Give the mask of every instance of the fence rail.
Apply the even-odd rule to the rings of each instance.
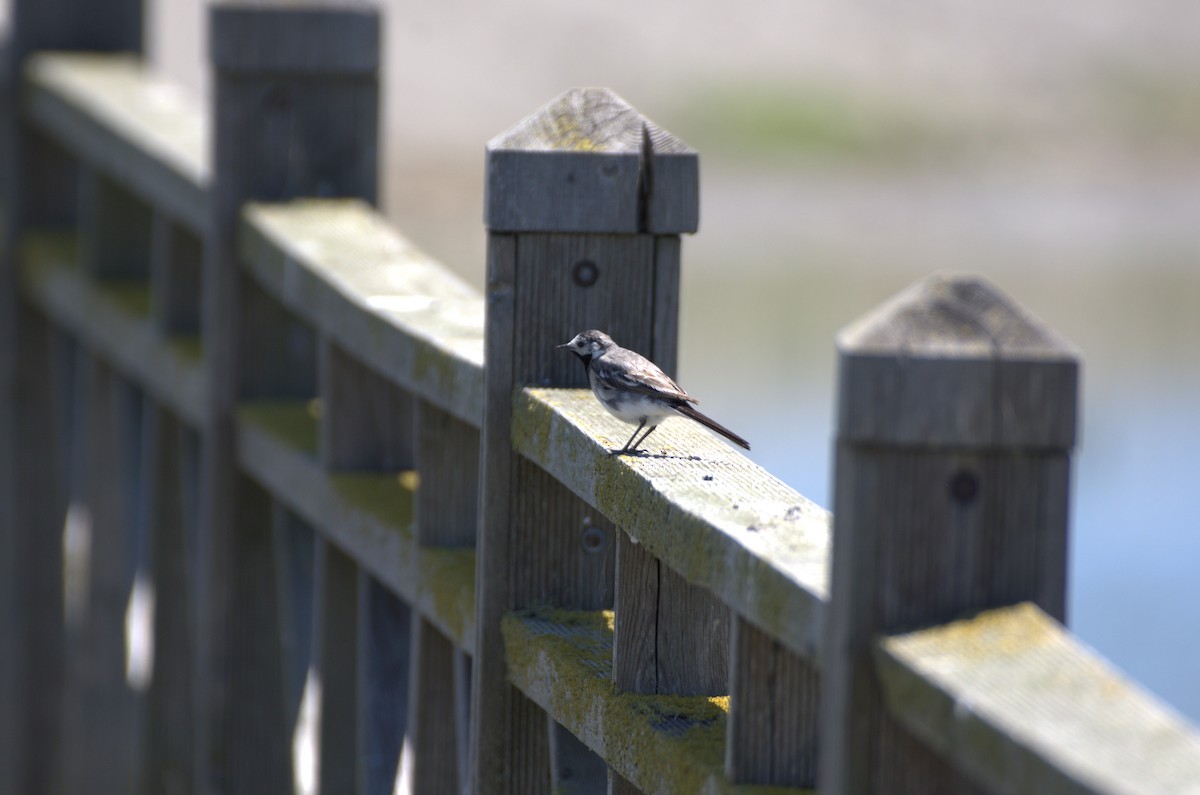
[[[316,703],[317,791],[391,793],[403,752],[414,792],[743,792],[748,785],[841,792],[1200,792],[1200,734],[1085,649],[1063,627],[1069,458],[1074,439],[1078,355],[1042,324],[980,278],[932,276],[842,332],[835,517],[690,423],[658,429],[647,455],[611,457],[624,434],[590,395],[576,363],[552,346],[594,325],[674,371],[681,236],[697,228],[698,156],[688,146],[603,89],[570,90],[489,143],[485,200],[489,264],[486,296],[451,274],[390,227],[374,210],[379,19],[369,6],[341,2],[212,6],[214,97],[210,113],[125,53],[140,37],[140,3],[119,3],[106,23],[62,0],[47,26],[35,0],[17,0],[7,68],[3,263],[0,308],[3,660],[0,681],[0,792],[291,792],[307,769],[293,757],[292,738]],[[153,671],[137,673],[126,639],[126,611],[153,589]],[[45,52],[67,44],[95,52]]]

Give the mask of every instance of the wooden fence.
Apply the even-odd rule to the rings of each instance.
[[[401,763],[415,793],[780,792],[817,786],[825,793],[1200,793],[1200,735],[1085,648],[1064,629],[1068,476],[1076,423],[1077,355],[982,278],[933,275],[841,334],[834,516],[691,424],[665,425],[642,456],[610,457],[626,433],[592,399],[576,361],[552,346],[591,326],[675,369],[681,236],[698,225],[698,155],[605,89],[570,90],[487,144],[488,285],[483,296],[422,254],[371,209],[377,195],[379,16],[359,3],[220,2],[210,9],[211,108],[203,111],[141,64],[141,0],[15,0],[5,56],[0,369],[0,545],[0,790],[7,793],[290,793],[300,772],[293,747],[303,703],[317,704],[317,791],[391,793]],[[131,600],[153,604],[153,669],[135,672],[125,630]]]

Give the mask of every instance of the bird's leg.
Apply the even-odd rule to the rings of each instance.
[[[629,450],[629,452],[635,452],[650,434],[652,432],[656,429],[657,425],[649,427],[646,431]]]
[[[631,451],[637,447],[631,449],[630,445],[638,434],[646,424],[646,420],[643,420],[635,430],[627,442],[621,449],[609,451],[611,455],[620,455]]]

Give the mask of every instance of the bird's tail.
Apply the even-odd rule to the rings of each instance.
[[[744,439],[705,415],[689,404],[682,403],[674,408],[681,414],[696,421],[726,438],[745,449],[750,451],[750,444]]]

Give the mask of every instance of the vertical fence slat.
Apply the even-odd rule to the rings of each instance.
[[[415,615],[412,624],[412,663],[409,692],[412,786],[414,792],[461,793],[464,781],[464,751],[461,739],[466,737],[468,718],[463,706],[468,694],[462,692],[463,654],[431,623]],[[477,533],[480,431],[426,401],[417,401],[415,415],[417,459],[421,482],[416,497],[415,536],[421,547],[474,547]]]
[[[4,656],[7,668],[0,671],[0,744],[5,746],[4,785],[16,792],[53,792],[61,788],[63,763],[61,754],[64,664],[62,528],[66,496],[55,457],[51,357],[45,353],[50,334],[44,318],[24,302],[19,291],[19,253],[26,233],[35,226],[68,226],[75,221],[77,173],[73,160],[22,123],[17,106],[22,93],[15,89],[26,56],[39,49],[140,50],[142,39],[142,0],[120,0],[102,5],[81,0],[14,0],[10,4],[9,34],[3,71],[10,83],[0,113],[4,151],[0,155],[4,212],[0,258],[0,555],[13,570],[1,569],[0,626],[13,629],[19,655]]]
[[[270,304],[237,265],[235,240],[241,206],[252,199],[283,200],[300,196],[352,196],[374,201],[377,191],[379,19],[372,6],[331,2],[300,5],[251,5],[228,2],[210,8],[210,61],[214,67],[213,146],[210,219],[204,246],[204,347],[209,389],[204,448],[206,571],[201,679],[205,710],[203,789],[227,792],[265,791],[252,780],[266,768],[275,770],[276,790],[285,788],[288,753],[279,739],[285,716],[242,711],[226,679],[231,661],[252,653],[253,644],[274,642],[251,634],[225,636],[224,629],[261,584],[240,580],[232,575],[248,552],[243,500],[248,496],[238,491],[232,415],[239,397],[315,392],[315,347],[306,368],[265,371],[249,367],[255,347],[278,361],[263,345],[273,339],[285,355],[309,343],[302,329],[285,330]],[[266,688],[281,681],[281,672],[262,669],[254,673]],[[243,767],[232,758],[234,750],[257,767]],[[266,331],[266,340],[255,339],[255,330]],[[252,644],[250,649],[233,648],[238,642]]]
[[[414,612],[404,602],[373,579],[364,574],[366,581],[365,691],[367,695],[364,719],[366,733],[363,746],[365,755],[365,777],[364,792],[368,795],[391,795],[395,790],[405,735],[413,733],[410,728],[410,670],[412,655],[410,648],[411,624],[416,623]]]
[[[203,257],[201,240],[187,229],[173,222],[165,213],[155,210],[152,223],[151,286],[151,314],[160,331],[169,336],[199,335],[200,330],[200,300],[202,280],[201,265]]]
[[[110,368],[88,350],[80,348],[82,387],[79,399],[85,408],[84,446],[85,474],[84,496],[88,542],[84,545],[86,561],[78,570],[85,578],[84,595],[71,656],[66,741],[68,762],[64,772],[68,791],[125,792],[133,786],[133,697],[126,685],[126,614],[135,574],[131,552],[134,505],[127,503],[121,458],[137,439],[120,406],[123,386]]]
[[[726,748],[726,774],[733,783],[816,787],[817,728],[820,682],[816,667],[742,619],[735,617],[731,636],[730,712]]]
[[[194,775],[192,750],[194,734],[192,659],[193,654],[190,597],[192,586],[187,564],[188,548],[184,519],[183,494],[182,430],[177,419],[161,408],[147,402],[143,422],[143,446],[144,511],[150,537],[150,575],[154,585],[153,666],[143,731],[145,756],[141,781],[142,792],[182,793],[190,791]]]
[[[361,689],[362,633],[359,617],[364,602],[358,567],[355,561],[329,542],[320,540],[316,547],[314,583],[317,598],[314,666],[318,672],[321,689],[318,770],[318,791],[324,793],[356,793],[361,791],[363,778],[362,759]]]
[[[148,280],[151,266],[152,212],[151,207],[93,167],[84,167],[81,172],[80,193],[80,233],[82,244],[81,252],[83,269],[94,278],[125,282]]]
[[[547,753],[521,744],[541,741],[546,729],[521,722],[536,719],[522,696],[511,691],[505,679],[499,623],[504,611],[536,602],[593,609],[611,604],[614,545],[611,526],[534,466],[512,455],[509,433],[514,392],[524,385],[587,386],[577,360],[553,347],[588,327],[605,329],[622,345],[641,351],[673,370],[679,257],[673,243],[657,240],[695,229],[695,153],[642,117],[610,91],[571,90],[489,144],[485,206],[490,241],[486,330],[487,382],[483,444],[483,503],[477,585],[477,656],[474,675],[476,792],[541,792],[551,785],[548,776],[528,783],[538,790],[513,789],[517,768],[527,771],[532,755]]]
[[[1069,347],[988,283],[976,277],[933,276],[915,286],[839,334],[839,397],[831,598],[822,668],[824,677],[820,769],[821,788],[841,793],[971,791],[974,786],[907,734],[883,708],[873,666],[873,645],[880,634],[945,622],[972,611],[1032,600],[1061,621],[1065,610],[1068,459],[1074,440],[1078,364]]]

